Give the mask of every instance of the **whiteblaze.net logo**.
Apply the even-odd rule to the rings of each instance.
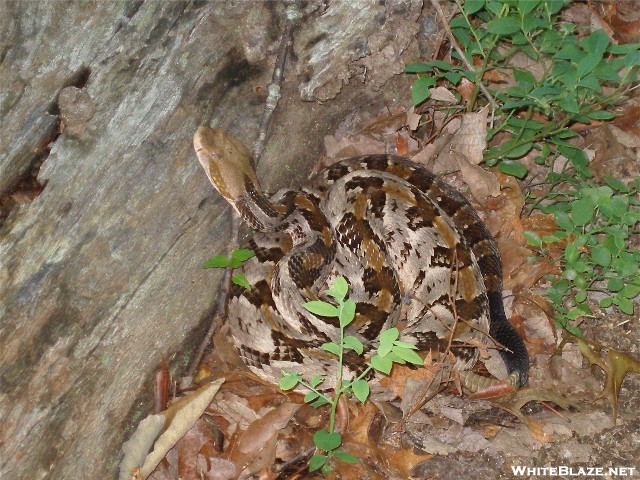
[[[573,476],[578,477],[587,476],[592,477],[596,476],[609,477],[629,477],[637,475],[638,471],[636,467],[570,467],[566,466],[548,467],[539,467],[511,466],[512,472],[515,476]]]

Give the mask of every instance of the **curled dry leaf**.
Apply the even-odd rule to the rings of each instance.
[[[125,455],[120,465],[119,480],[129,480],[136,477],[134,473],[137,469],[144,479],[149,476],[160,462],[177,442],[196,422],[211,402],[225,379],[221,378],[200,388],[190,395],[181,399],[172,405],[162,414],[152,415],[142,421],[130,439],[124,443],[122,448]],[[161,430],[165,430],[161,436],[157,437]],[[148,452],[153,444],[153,451]]]
[[[457,134],[452,141],[451,149],[463,154],[469,161],[476,165],[480,164],[483,160],[483,153],[486,147],[486,133],[488,112],[486,108],[478,112],[467,113],[462,116],[461,126]]]
[[[451,104],[457,103],[457,100],[453,93],[452,93],[446,88],[441,86],[429,89],[430,93],[430,99]]]
[[[463,181],[468,185],[473,196],[480,205],[486,205],[488,197],[496,197],[500,192],[500,187],[494,174],[471,162],[463,154],[457,153],[456,159],[462,175]]]
[[[409,111],[406,112],[406,124],[408,127],[410,131],[415,131],[418,127],[422,116],[419,114],[415,113],[413,106]]]
[[[640,362],[630,355],[626,353],[610,348],[606,348],[600,344],[586,339],[578,338],[577,341],[579,350],[591,365],[596,365],[603,369],[605,373],[605,384],[599,398],[607,397],[612,408],[612,420],[615,425],[617,419],[618,403],[618,397],[623,382],[626,375],[631,372],[640,373]]]
[[[476,87],[474,83],[465,78],[462,78],[459,84],[456,88],[457,91],[461,96],[464,102],[468,104],[473,98],[475,89]]]
[[[255,473],[273,462],[278,434],[282,429],[286,427],[292,417],[302,405],[291,403],[283,403],[249,425],[247,429],[240,434],[234,448],[230,453],[229,459],[237,465],[246,473]]]

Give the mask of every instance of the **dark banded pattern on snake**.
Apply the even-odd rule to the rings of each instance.
[[[300,190],[284,190],[267,199],[261,191],[248,150],[240,142],[219,130],[200,127],[193,140],[197,155],[211,182],[255,232],[249,246],[257,255],[243,266],[243,272],[252,286],[250,292],[238,287],[232,290],[228,306],[228,317],[234,342],[248,367],[265,380],[277,383],[283,370],[321,376],[335,371],[334,357],[318,348],[324,341],[337,341],[339,333],[335,320],[313,315],[302,307],[304,302],[323,298],[323,293],[338,275],[348,279],[351,299],[357,303],[356,318],[347,333],[358,337],[366,346],[368,352],[375,348],[380,331],[397,325],[402,340],[416,345],[420,351],[451,349],[457,360],[455,367],[460,370],[470,369],[478,358],[477,341],[495,347],[495,341],[506,348],[499,350],[515,385],[525,384],[528,373],[528,355],[523,342],[506,318],[502,301],[501,260],[494,240],[466,198],[425,169],[405,159],[389,155],[368,155],[340,161],[317,174]],[[347,360],[347,369],[353,372],[362,368],[362,359],[351,355]]]

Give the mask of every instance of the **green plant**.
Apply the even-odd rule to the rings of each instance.
[[[605,31],[597,30],[583,36],[576,25],[560,21],[559,13],[570,0],[467,0],[463,3],[455,0],[461,14],[451,21],[450,28],[470,65],[477,65],[472,71],[465,67],[459,54],[453,51],[452,57],[462,63],[454,66],[440,60],[408,65],[405,72],[419,75],[411,91],[414,104],[420,104],[430,96],[430,88],[438,84],[455,87],[465,78],[474,84],[472,99],[466,104],[469,112],[488,102],[479,86],[489,71],[497,71],[515,80],[515,84],[502,89],[487,89],[499,103],[495,116],[495,127],[488,131],[488,142],[501,132],[507,135],[506,141],[485,151],[484,160],[488,166],[496,165],[503,173],[524,179],[528,172],[524,165],[515,161],[535,149],[540,153],[534,160],[541,165],[567,150],[574,169],[585,178],[591,177],[586,156],[564,141],[577,134],[567,129],[571,124],[611,119],[615,115],[605,110],[631,88],[636,78],[640,57],[640,44],[612,45]],[[526,69],[518,66],[516,59],[522,59],[524,54],[534,65]]]
[[[579,330],[571,322],[592,313],[586,302],[590,291],[606,296],[599,301],[602,308],[614,305],[630,316],[633,312],[632,299],[640,295],[640,255],[631,246],[630,238],[640,219],[637,201],[634,197],[640,187],[637,181],[630,187],[613,178],[606,179],[607,185],[593,185],[587,154],[566,140],[578,135],[569,128],[572,124],[611,120],[615,115],[607,110],[635,84],[640,63],[640,44],[613,45],[603,30],[586,31],[574,24],[562,21],[559,14],[571,0],[455,0],[460,14],[450,22],[450,28],[465,58],[456,51],[451,54],[457,65],[436,61],[408,65],[405,71],[419,76],[412,89],[413,102],[417,105],[429,98],[431,88],[437,85],[455,87],[467,80],[473,85],[473,92],[465,107],[471,111],[489,103],[494,105],[493,128],[488,130],[487,141],[496,140],[499,133],[501,142],[484,153],[485,163],[522,180],[528,173],[527,167],[516,160],[536,150],[535,163],[549,166],[547,177],[548,192],[538,197],[528,194],[529,211],[536,209],[553,214],[560,230],[553,235],[542,238],[532,232],[525,232],[527,242],[549,256],[549,245],[558,242],[567,244],[558,260],[561,268],[560,278],[547,278],[554,283],[547,294],[555,308],[557,325],[579,335]],[[512,81],[502,88],[499,83],[486,85],[487,96],[480,87],[483,80],[495,72]],[[530,62],[526,69],[521,66],[523,57]],[[464,65],[474,65],[473,70]]]
[[[345,330],[355,317],[356,305],[352,300],[347,299],[348,285],[344,277],[338,277],[330,290],[324,292],[335,301],[336,305],[323,301],[312,301],[304,304],[304,308],[316,315],[326,317],[336,317],[339,321],[339,343],[329,342],[322,345],[322,349],[337,357],[335,390],[332,396],[319,388],[326,379],[321,376],[315,376],[306,382],[299,374],[284,372],[279,386],[283,390],[291,390],[300,386],[309,390],[305,397],[305,401],[315,407],[330,405],[330,415],[328,429],[316,432],[314,436],[314,444],[322,452],[313,456],[309,464],[309,471],[320,470],[325,476],[331,469],[330,463],[333,458],[348,463],[355,463],[359,460],[338,447],[342,445],[342,437],[335,429],[336,408],[342,395],[349,397],[354,396],[363,404],[369,396],[370,388],[366,380],[373,369],[389,375],[394,363],[402,364],[409,363],[422,366],[423,361],[415,351],[416,347],[408,343],[400,341],[398,328],[392,328],[381,333],[376,353],[369,359],[369,364],[359,375],[348,381],[344,381],[343,376],[344,354],[350,349],[358,355],[365,354],[365,347],[362,342],[352,335],[345,335]]]
[[[640,179],[636,179],[630,187],[615,178],[605,178],[607,185],[601,186],[584,185],[578,189],[565,191],[551,203],[538,207],[545,213],[553,214],[559,229],[554,235],[542,237],[533,232],[524,232],[529,244],[537,248],[545,255],[549,255],[549,245],[557,243],[566,243],[559,259],[562,271],[560,279],[547,278],[554,282],[547,294],[556,311],[556,324],[579,336],[579,331],[569,323],[592,312],[587,304],[588,292],[598,292],[604,296],[598,303],[604,308],[614,305],[627,315],[632,315],[634,311],[632,299],[640,295],[640,252],[630,242],[631,235],[639,233],[635,229],[640,219],[640,202],[635,198],[640,188]]]
[[[221,255],[218,255],[211,258],[203,264],[203,268],[230,268],[235,269],[240,267],[247,261],[255,256],[253,251],[246,249],[234,249],[229,257]],[[246,278],[243,274],[236,274],[231,279],[232,282],[248,290],[251,289],[250,285]]]

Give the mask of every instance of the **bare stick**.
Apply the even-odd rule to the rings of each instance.
[[[260,158],[265,145],[270,122],[280,97],[280,92],[287,56],[291,46],[293,28],[295,24],[300,16],[300,14],[296,7],[295,1],[286,7],[286,14],[287,20],[281,36],[280,46],[277,55],[271,83],[268,87],[268,95],[260,125],[258,137],[252,152],[254,160],[257,164]]]
[[[466,68],[475,74],[475,68],[470,64],[455,38],[450,28],[446,17],[438,0],[430,0],[437,13],[446,32],[450,42],[453,47],[459,55]],[[495,111],[499,106],[482,82],[482,79],[478,79],[478,86],[489,102]]]

